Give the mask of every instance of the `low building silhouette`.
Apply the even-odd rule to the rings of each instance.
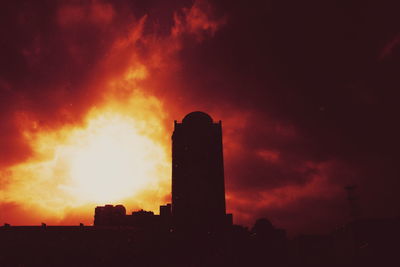
[[[122,205],[115,205],[117,206],[110,205],[106,205],[103,207],[97,207],[95,208],[95,212],[94,225],[99,226],[113,226],[124,225],[125,223],[126,210],[124,206]]]
[[[99,206],[95,208],[94,226],[99,227],[132,227],[140,229],[151,228],[171,228],[171,204],[170,204],[160,206],[160,215],[155,215],[152,211],[148,211],[142,210],[134,211],[129,215],[126,214],[126,208],[122,205],[117,205],[115,206],[111,205]]]

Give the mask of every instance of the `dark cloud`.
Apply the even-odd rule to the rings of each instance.
[[[299,166],[312,162],[316,164],[333,161],[340,162],[337,172],[328,174],[333,187],[341,188],[347,184],[358,183],[365,216],[398,216],[397,178],[399,173],[395,163],[398,159],[399,139],[399,128],[396,124],[399,77],[397,71],[400,63],[398,55],[397,42],[399,20],[394,11],[396,6],[395,2],[349,1],[261,1],[248,4],[221,1],[217,8],[228,16],[228,23],[212,38],[200,44],[185,46],[179,57],[185,67],[182,85],[190,92],[195,103],[207,103],[210,109],[217,109],[222,103],[227,102],[238,111],[220,115],[224,121],[244,111],[251,111],[245,127],[231,140],[242,144],[239,153],[227,155],[228,185],[232,190],[247,189],[250,193],[241,197],[250,197],[255,191],[268,192],[273,188],[290,184],[303,184],[305,189],[314,171],[299,171]],[[299,197],[299,204],[278,207],[285,213],[310,212]],[[264,162],[258,151],[274,151],[280,155],[280,160],[275,162]],[[328,199],[317,195],[308,201],[330,206],[338,196]],[[277,132],[275,123],[292,129],[295,134],[290,136]],[[275,207],[269,207],[256,214],[276,214]],[[340,222],[339,212],[335,212],[336,223]],[[315,216],[324,217],[323,213],[315,212]],[[227,127],[236,127],[232,123]],[[319,224],[310,222],[310,226]]]

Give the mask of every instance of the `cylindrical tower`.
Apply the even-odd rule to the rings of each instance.
[[[222,227],[226,222],[225,199],[223,158],[222,133],[221,121],[214,123],[211,117],[207,114],[202,112],[196,111],[185,116],[181,123],[175,122],[174,131],[172,137],[172,212],[175,229],[180,229],[197,230],[213,230]]]

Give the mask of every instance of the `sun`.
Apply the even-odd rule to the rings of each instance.
[[[164,150],[161,145],[145,135],[141,133],[137,123],[134,119],[116,114],[105,114],[91,120],[85,130],[74,133],[70,141],[73,145],[65,148],[68,150],[70,184],[67,188],[70,193],[83,200],[99,203],[111,203],[132,196],[155,183],[158,177],[158,171],[163,163],[165,156]]]
[[[27,161],[9,168],[6,172],[0,172],[0,177],[7,175],[12,181],[0,197],[0,201],[21,203],[45,216],[51,217],[55,220],[61,220],[73,212],[77,211],[90,215],[95,205],[116,204],[123,204],[128,208],[135,208],[140,207],[148,210],[157,211],[158,207],[170,193],[170,176],[171,172],[169,136],[164,124],[163,117],[165,113],[160,102],[153,97],[149,97],[142,94],[137,94],[123,102],[110,101],[104,106],[99,106],[89,111],[81,123],[68,125],[56,129],[36,128],[24,132],[25,139],[31,146],[34,155]],[[36,124],[35,118],[23,119],[23,125]]]

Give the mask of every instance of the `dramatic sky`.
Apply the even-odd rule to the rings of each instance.
[[[234,214],[235,223],[251,226],[258,217],[268,217],[276,226],[288,229],[289,233],[328,231],[349,220],[349,207],[344,186],[357,185],[357,202],[362,217],[399,217],[399,138],[398,105],[400,82],[400,19],[395,1],[348,0],[344,1],[296,0],[234,1],[123,0],[117,1],[94,0],[82,1],[5,1],[0,10],[0,223],[23,224],[65,224],[92,223],[94,207],[98,205],[123,203],[129,210],[142,208],[158,212],[158,206],[170,201],[170,141],[174,120],[180,121],[189,111],[202,110],[223,123],[227,209]]]

